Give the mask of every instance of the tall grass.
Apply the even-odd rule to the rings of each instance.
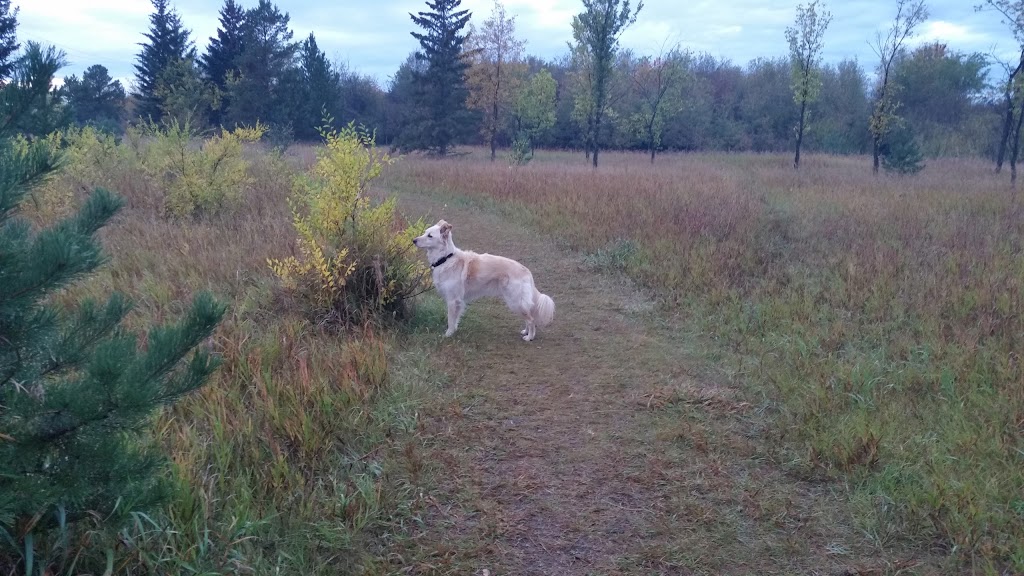
[[[102,242],[111,260],[98,274],[57,299],[70,307],[84,296],[124,292],[137,303],[126,327],[136,329],[179,314],[195,290],[207,288],[232,305],[210,344],[224,359],[222,367],[201,392],[185,399],[154,421],[154,438],[172,458],[176,489],[172,499],[160,510],[134,514],[134,523],[113,534],[100,523],[74,535],[75,569],[103,573],[108,562],[115,573],[189,574],[198,573],[387,573],[387,550],[416,502],[412,487],[417,480],[416,409],[425,368],[399,354],[395,336],[369,327],[352,333],[325,332],[309,322],[302,309],[284,295],[266,260],[287,257],[294,249],[295,234],[287,198],[297,174],[309,168],[308,160],[247,145],[244,202],[191,220],[168,216],[165,205],[167,190],[112,143],[110,151],[92,150],[87,167],[71,158],[63,173],[40,192],[28,214],[39,223],[58,216],[62,205],[75,202],[92,186],[100,183],[126,196],[128,206],[103,232]],[[70,197],[59,190],[75,190]]]
[[[963,566],[1024,572],[1024,395],[1022,289],[1024,281],[1024,213],[1013,191],[980,160],[935,160],[916,178],[873,177],[863,158],[810,156],[796,173],[785,156],[769,155],[664,155],[653,167],[639,155],[609,154],[599,171],[587,167],[581,158],[559,153],[516,169],[467,157],[442,162],[407,158],[388,175],[392,186],[414,190],[432,190],[496,204],[527,223],[613,263],[657,290],[667,309],[707,335],[712,355],[726,354],[753,395],[761,395],[776,417],[772,456],[799,474],[848,480],[863,528],[883,546],[904,538],[924,546],[940,545]]]

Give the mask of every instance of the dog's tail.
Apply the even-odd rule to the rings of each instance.
[[[555,312],[555,305],[552,299],[548,296],[535,290],[534,301],[534,305],[531,314],[537,326],[541,328],[545,327],[553,321]]]

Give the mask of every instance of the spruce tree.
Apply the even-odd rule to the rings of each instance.
[[[161,108],[161,78],[168,67],[182,60],[195,57],[195,50],[190,37],[190,31],[184,27],[178,14],[168,6],[168,0],[151,0],[155,12],[150,15],[150,29],[144,35],[149,41],[141,44],[142,50],[137,56],[136,73],[136,91],[134,95],[138,100],[138,116],[160,122],[163,115]]]
[[[211,37],[207,52],[200,58],[200,67],[206,77],[221,89],[225,88],[229,74],[238,74],[238,60],[243,50],[243,41],[245,18],[245,10],[237,3],[232,0],[227,0],[219,13],[220,26],[217,30],[217,37]]]
[[[16,39],[17,19],[19,8],[11,9],[11,0],[0,0],[0,81],[10,78],[15,66],[15,56],[20,46]]]
[[[294,88],[283,82],[295,69],[295,58],[298,45],[292,41],[293,33],[289,27],[290,16],[268,0],[260,0],[259,4],[246,12],[245,20],[244,49],[238,61],[239,78],[229,84],[228,92],[230,101],[227,118],[236,123],[251,124],[259,120],[265,123],[281,124],[287,121],[290,91]]]
[[[0,573],[65,573],[68,566],[49,565],[46,552],[66,546],[75,521],[88,517],[104,526],[156,502],[167,493],[163,460],[143,431],[155,409],[201,386],[217,364],[206,352],[189,353],[212,333],[225,308],[207,295],[199,295],[182,321],[150,330],[144,351],[139,349],[135,337],[118,327],[131,305],[118,294],[101,303],[84,301],[72,311],[56,306],[51,297],[101,265],[104,259],[95,234],[115,215],[123,201],[104,189],[94,191],[76,215],[38,231],[17,213],[32,188],[54,170],[58,160],[45,142],[11,138],[11,130],[0,132],[0,537]],[[53,76],[39,70],[30,84],[49,86]]]
[[[333,69],[324,52],[319,50],[314,34],[313,33],[303,42],[299,52],[299,59],[302,75],[302,83],[301,100],[293,105],[301,113],[301,119],[297,129],[297,136],[311,139],[317,135],[316,128],[320,126],[325,112],[332,116],[337,115],[340,96],[340,75]]]
[[[426,65],[422,72],[415,72],[416,86],[417,116],[402,137],[403,148],[431,150],[441,155],[446,154],[458,138],[464,135],[468,117],[466,102],[468,92],[465,82],[465,74],[469,63],[463,58],[463,45],[469,35],[461,33],[471,17],[470,10],[458,10],[462,0],[431,0],[426,3],[430,11],[410,16],[415,24],[423,29],[423,33],[410,33],[420,42],[421,50],[416,53],[416,58]]]
[[[233,0],[227,0],[220,11],[220,26],[215,37],[211,37],[207,51],[200,59],[200,68],[206,79],[213,83],[220,93],[221,103],[211,116],[212,123],[219,124],[222,120],[224,110],[231,104],[226,93],[229,77],[235,78],[239,73],[238,63],[244,48],[244,41],[245,10]]]

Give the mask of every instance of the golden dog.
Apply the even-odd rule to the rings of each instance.
[[[535,338],[537,329],[549,325],[554,318],[555,306],[553,300],[536,289],[532,274],[528,268],[514,260],[504,257],[461,250],[455,246],[452,237],[452,225],[441,220],[412,241],[416,246],[425,251],[432,268],[433,283],[447,304],[447,316],[448,326],[445,336],[451,336],[457,330],[460,319],[468,304],[482,297],[501,297],[512,312],[519,314],[525,322],[525,327],[520,333],[525,341],[531,341]]]

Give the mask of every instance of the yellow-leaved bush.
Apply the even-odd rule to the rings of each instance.
[[[175,120],[163,127],[149,124],[128,136],[141,152],[144,167],[149,175],[160,182],[165,192],[165,209],[174,216],[198,216],[215,214],[235,206],[241,199],[243,190],[250,182],[248,171],[249,165],[243,154],[243,144],[258,142],[267,131],[267,126],[258,123],[253,127],[240,126],[232,130],[222,129],[210,137],[196,142],[196,133],[188,122],[179,122]]]
[[[41,222],[51,222],[72,212],[77,192],[87,193],[99,186],[117,191],[134,201],[151,194],[164,213],[175,217],[211,215],[227,211],[237,206],[251,183],[250,164],[244,154],[244,144],[259,142],[268,128],[259,122],[253,127],[237,127],[232,130],[223,129],[204,140],[188,122],[173,122],[163,125],[151,123],[129,126],[121,139],[91,126],[69,128],[47,135],[46,141],[52,150],[61,154],[61,171],[34,191],[31,217]],[[23,138],[20,145],[29,145]]]
[[[422,220],[406,226],[392,197],[376,204],[368,194],[370,184],[393,159],[375,146],[374,137],[350,124],[339,130],[325,128],[320,131],[326,144],[317,152],[317,161],[308,174],[300,175],[295,182],[290,200],[297,237],[297,256],[267,262],[286,287],[299,295],[317,320],[346,325],[353,325],[376,319],[403,319],[407,314],[411,297],[427,287],[428,275],[425,264],[415,251],[412,240],[424,226]]]
[[[73,126],[50,134],[44,139],[52,152],[59,153],[61,169],[55,176],[46,180],[31,192],[32,201],[28,206],[28,216],[42,224],[51,223],[72,213],[76,203],[76,193],[91,193],[95,187],[115,188],[116,176],[127,172],[134,164],[133,154],[112,135],[90,126],[80,127]],[[18,137],[13,145],[25,148],[31,144],[25,137]]]

